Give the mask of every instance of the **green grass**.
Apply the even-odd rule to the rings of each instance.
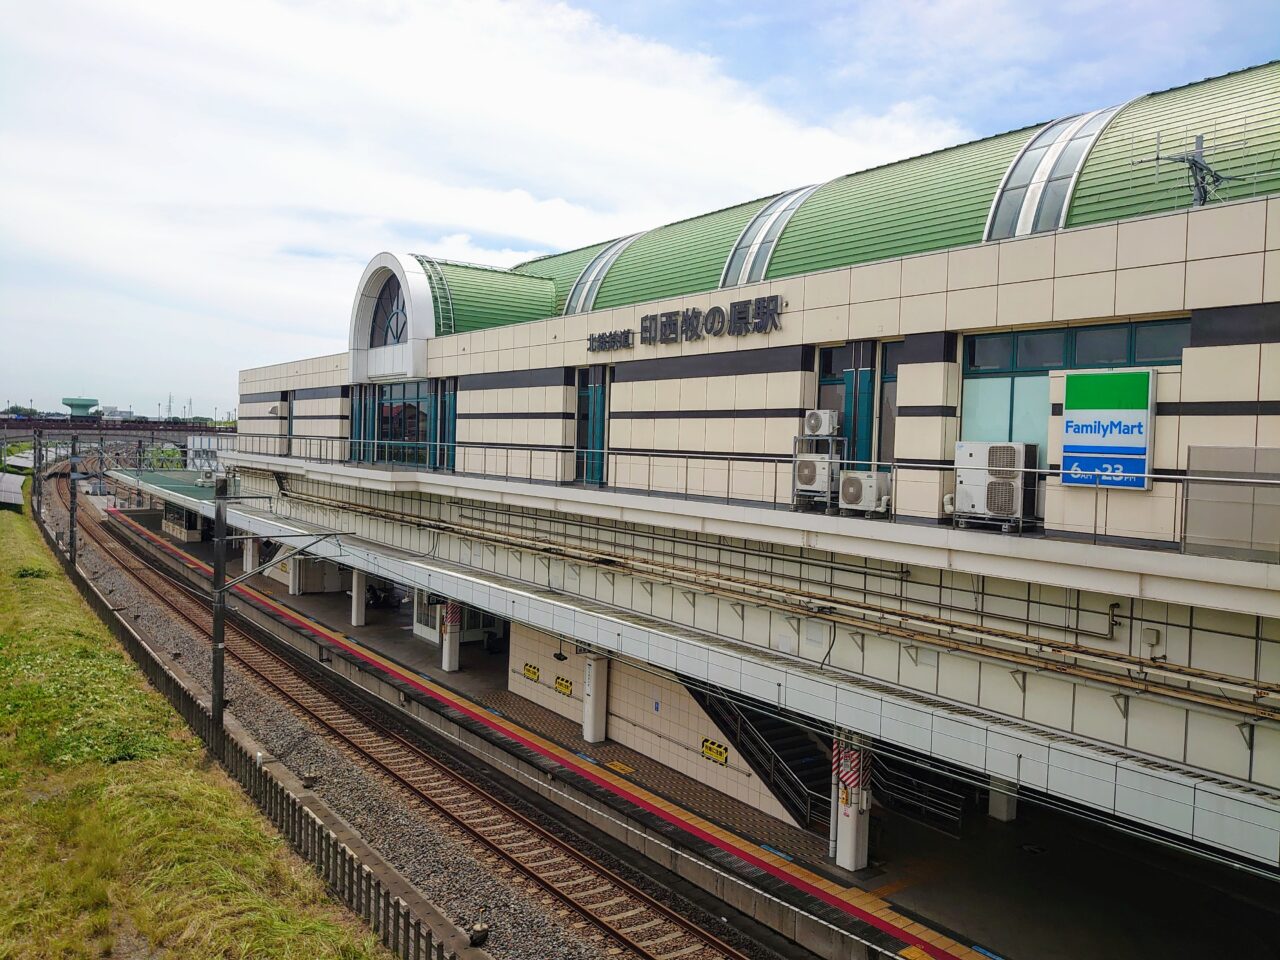
[[[0,879],[0,960],[91,957],[144,958],[294,958],[301,959],[386,957],[355,919],[325,897],[322,885],[218,767],[209,766],[199,745],[74,592],[27,515],[0,510]]]

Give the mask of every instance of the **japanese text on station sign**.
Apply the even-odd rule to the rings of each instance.
[[[725,336],[737,337],[781,330],[780,318],[781,300],[777,294],[732,302],[727,307],[713,306],[705,311],[697,307],[644,315],[640,319],[639,343],[643,345],[675,344]],[[588,352],[597,352],[630,349],[634,344],[634,331],[629,329],[589,335]]]

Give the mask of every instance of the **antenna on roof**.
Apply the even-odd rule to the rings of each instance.
[[[1215,145],[1206,150],[1204,134],[1195,134],[1193,149],[1179,153],[1161,153],[1161,133],[1156,133],[1156,150],[1154,156],[1129,161],[1134,166],[1149,163],[1171,162],[1183,164],[1187,169],[1187,181],[1193,195],[1193,206],[1204,206],[1211,200],[1222,201],[1218,188],[1227,181],[1243,181],[1245,177],[1226,175],[1215,170],[1205,158],[1207,152],[1247,147],[1248,141],[1240,140]]]

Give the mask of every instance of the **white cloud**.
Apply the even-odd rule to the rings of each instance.
[[[931,112],[928,102],[855,104],[823,125],[801,125],[705,56],[612,30],[579,9],[535,0],[416,3],[300,3],[229,1],[211,7],[123,0],[109,4],[51,2],[10,6],[0,47],[0,83],[0,323],[8,349],[0,366],[0,392],[44,397],[47,406],[72,389],[98,391],[105,402],[136,402],[144,411],[171,389],[195,396],[197,409],[231,401],[237,368],[342,348],[353,285],[369,256],[388,247],[506,265],[544,251],[568,248],[963,140],[969,132]]]

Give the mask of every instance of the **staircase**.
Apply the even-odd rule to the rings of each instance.
[[[702,690],[690,687],[690,692],[716,724],[726,739],[801,826],[825,835],[830,823],[831,783],[831,747],[824,739],[781,716],[744,706]]]

